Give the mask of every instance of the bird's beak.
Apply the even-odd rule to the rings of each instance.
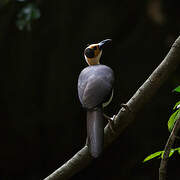
[[[113,40],[111,39],[106,39],[104,40],[99,43],[98,43],[100,51],[102,49]]]

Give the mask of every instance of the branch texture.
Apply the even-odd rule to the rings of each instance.
[[[159,173],[159,180],[166,180],[167,168],[167,163],[169,158],[169,154],[172,147],[179,131],[180,127],[180,118],[178,119],[177,120],[171,133],[169,137],[165,146],[163,157],[160,164]]]
[[[179,36],[172,46],[169,52],[165,58],[162,62],[154,71],[150,76],[127,103],[126,106],[122,107],[119,111],[114,120],[114,131],[113,133],[110,127],[109,124],[105,127],[104,132],[105,133],[104,140],[104,146],[107,147],[133,122],[135,114],[150,100],[160,87],[177,67],[180,63],[180,36]],[[84,147],[68,161],[58,169],[46,178],[44,179],[47,180],[64,180],[68,179],[91,163],[93,159],[89,154],[87,146]]]

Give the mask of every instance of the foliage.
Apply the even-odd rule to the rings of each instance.
[[[148,161],[154,158],[163,158],[164,152],[165,151],[160,151],[156,152],[146,157],[143,161],[144,162]],[[171,157],[174,153],[175,152],[177,151],[179,155],[180,153],[180,147],[173,149],[170,150],[169,157]]]
[[[159,157],[160,157],[160,156],[163,152],[164,151],[160,151],[156,152],[146,157],[143,161],[144,162],[145,162],[154,158]]]
[[[173,108],[174,112],[175,111],[170,117],[168,121],[168,130],[171,132],[173,129],[174,125],[176,121],[180,116],[180,101],[178,101]],[[154,158],[163,158],[164,152],[165,151],[160,151],[156,152],[146,157],[143,161],[144,162],[148,161]],[[180,147],[173,149],[170,150],[169,157],[171,157],[174,153],[175,151],[179,152],[177,153],[180,154]],[[174,92],[180,93],[180,86],[176,87],[173,91]]]
[[[173,109],[173,110],[177,110],[170,116],[168,123],[168,130],[171,132],[177,119],[180,117],[180,101],[178,101],[175,105]]]
[[[180,93],[180,86],[179,86],[177,87],[172,91],[174,91]]]
[[[25,5],[20,11],[17,16],[16,24],[19,30],[23,30],[25,27],[29,32],[32,28],[32,22],[35,20],[40,18],[40,11],[38,7],[37,7],[35,3],[29,3]],[[26,0],[19,0],[17,1],[23,2]]]

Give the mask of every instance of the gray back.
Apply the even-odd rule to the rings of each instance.
[[[107,66],[103,65],[92,65],[94,66],[89,66],[83,69],[80,74],[79,76],[78,83],[78,93],[80,101],[82,104],[84,108],[86,108],[90,109],[95,107],[99,105],[104,102],[111,93],[113,85],[114,79],[114,74],[111,68]]]

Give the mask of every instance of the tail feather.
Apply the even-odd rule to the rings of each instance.
[[[92,156],[95,158],[99,157],[103,149],[104,134],[103,121],[104,117],[103,116],[102,110],[100,107],[99,109],[91,111],[87,111],[87,130],[88,144],[89,150]]]

